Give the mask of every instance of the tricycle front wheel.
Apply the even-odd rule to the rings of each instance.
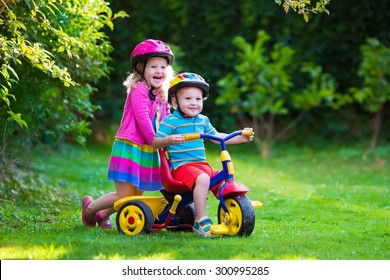
[[[229,215],[227,215],[220,203],[218,209],[218,220],[219,224],[223,223],[227,226],[228,230],[227,235],[234,236],[236,235],[241,236],[250,236],[253,231],[255,224],[255,213],[253,208],[252,203],[249,198],[245,195],[229,195],[224,200],[225,204],[229,212]]]

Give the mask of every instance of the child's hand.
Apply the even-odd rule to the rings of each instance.
[[[242,135],[244,139],[245,137],[245,140],[243,141],[249,142],[253,141],[254,137],[254,133],[252,128],[247,128],[249,127],[242,129]]]
[[[169,142],[169,145],[176,145],[184,142],[185,140],[184,136],[181,134],[173,134],[167,137]]]

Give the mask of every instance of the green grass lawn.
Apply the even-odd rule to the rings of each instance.
[[[113,183],[106,180],[106,169],[111,146],[92,144],[86,147],[66,145],[56,152],[41,150],[35,152],[32,158],[32,165],[35,176],[31,179],[23,173],[18,174],[18,179],[24,187],[10,191],[3,186],[0,190],[0,259],[77,259],[120,259],[209,260],[293,260],[297,259],[334,260],[390,260],[389,226],[390,212],[390,146],[382,146],[372,153],[367,153],[359,146],[328,147],[320,149],[279,145],[272,158],[263,159],[256,154],[253,144],[231,146],[230,153],[234,162],[237,180],[250,187],[249,198],[262,201],[264,205],[262,209],[256,209],[256,223],[254,231],[250,237],[225,237],[213,239],[204,239],[191,232],[169,232],[165,230],[132,237],[121,235],[116,231],[107,232],[97,228],[85,228],[81,221],[81,198],[87,194],[97,197],[102,194],[114,190]],[[216,223],[218,202],[211,194],[208,201],[208,213]],[[208,160],[219,169],[219,153],[215,145],[208,149]],[[115,224],[115,214],[111,220]],[[151,195],[160,195],[154,191]]]

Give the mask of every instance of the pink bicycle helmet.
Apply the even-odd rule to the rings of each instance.
[[[163,57],[167,59],[169,65],[173,64],[174,57],[173,53],[167,45],[163,42],[159,40],[147,39],[136,46],[131,54],[130,58],[131,60],[133,69],[142,75],[139,69],[137,69],[137,64],[141,62],[145,62],[149,58],[158,56],[159,57]]]
[[[172,81],[169,88],[168,92],[170,96],[174,95],[181,88],[187,86],[192,86],[200,88],[203,92],[203,98],[205,99],[208,97],[209,93],[209,85],[200,75],[193,73],[186,72],[184,73],[178,74]]]

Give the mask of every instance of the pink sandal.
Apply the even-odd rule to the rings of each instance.
[[[105,229],[114,229],[113,225],[111,223],[110,217],[102,217],[101,213],[99,212],[97,213],[96,214],[96,219],[98,224],[100,228]]]
[[[89,217],[89,215],[87,212],[87,206],[94,200],[89,196],[87,196],[83,198],[82,203],[82,221],[85,226],[91,227],[95,227],[96,225],[96,218],[95,216],[91,217]]]

